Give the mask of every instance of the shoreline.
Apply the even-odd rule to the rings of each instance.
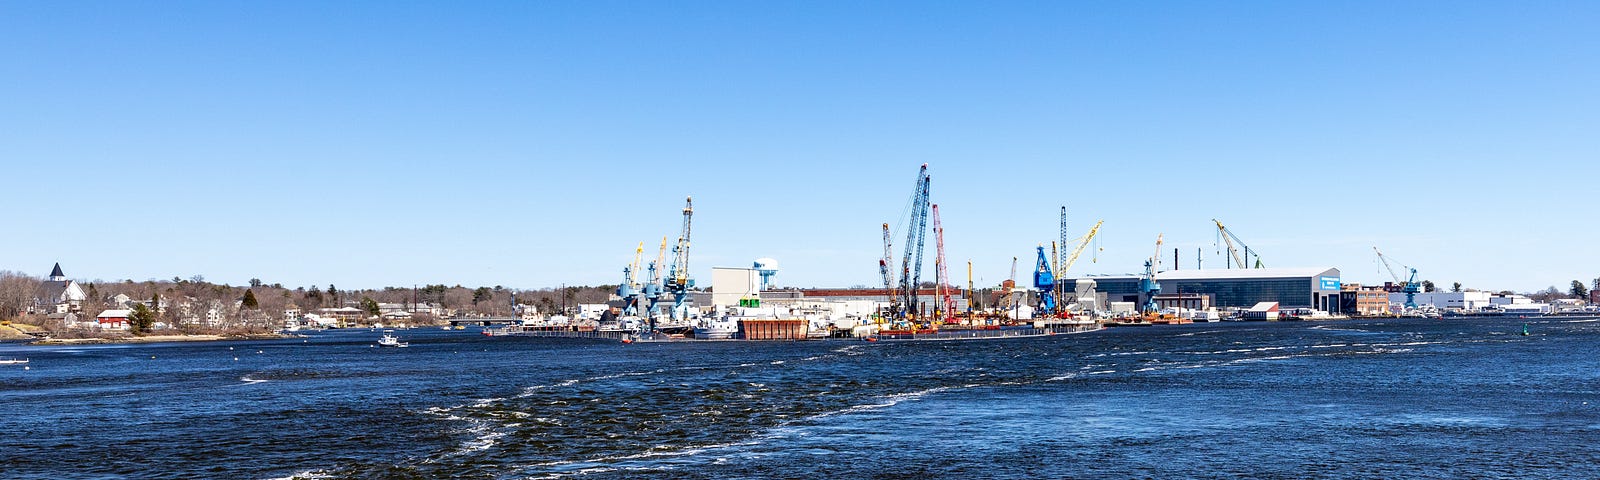
[[[217,341],[240,340],[264,340],[297,338],[301,336],[281,333],[265,333],[263,334],[237,334],[219,335],[213,334],[136,336],[113,338],[89,338],[61,339],[53,338],[41,339],[26,343],[26,345],[39,346],[123,344]]]

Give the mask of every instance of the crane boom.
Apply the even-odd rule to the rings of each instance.
[[[1252,268],[1248,262],[1250,253],[1250,248],[1229,229],[1224,226],[1218,219],[1212,219],[1217,227],[1219,234],[1226,245],[1229,253],[1235,264],[1242,268]],[[1263,268],[1265,265],[1261,262],[1259,254],[1257,254],[1255,268]],[[1241,246],[1245,254],[1241,256],[1240,251]]]
[[[644,242],[640,242],[636,249],[636,255],[631,265],[630,271],[634,273],[632,280],[633,285],[638,289],[639,285],[638,272],[640,272]]]
[[[933,222],[933,230],[936,241],[936,255],[935,260],[936,272],[937,294],[940,298],[940,307],[934,317],[936,322],[942,321],[953,314],[954,302],[950,294],[948,285],[949,281],[943,240],[944,238],[942,224],[940,218],[938,204],[931,205]]]
[[[1074,264],[1081,254],[1090,243],[1096,235],[1104,220],[1100,220],[1089,231],[1089,232],[1079,239],[1077,245],[1072,251],[1057,273],[1058,275],[1063,275]]]
[[[1407,308],[1417,308],[1415,301],[1415,294],[1420,292],[1420,286],[1416,279],[1417,275],[1417,269],[1401,264],[1402,268],[1408,271],[1409,277],[1403,281],[1400,279],[1400,275],[1395,272],[1391,264],[1391,259],[1383,254],[1374,246],[1374,250],[1384,267],[1401,287],[1401,292],[1406,294],[1406,301],[1404,305]]]
[[[889,302],[889,312],[894,312],[897,301],[897,295],[893,279],[891,232],[890,227],[888,223],[882,224],[883,238],[883,256],[880,260],[880,271]]]
[[[922,253],[926,229],[926,220],[928,205],[929,178],[927,172],[928,164],[923,164],[919,170],[917,180],[913,194],[910,212],[911,216],[907,233],[905,249],[900,264],[901,270],[900,289],[905,295],[905,311],[914,312],[917,308],[917,285],[920,281]],[[913,253],[917,254],[913,265]]]

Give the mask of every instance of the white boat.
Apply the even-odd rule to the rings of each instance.
[[[392,335],[383,335],[378,341],[378,345],[381,347],[408,347],[408,343],[400,342],[398,338]]]
[[[20,359],[11,358],[13,359],[0,360],[0,364],[25,364],[30,363],[28,359]]]
[[[719,306],[710,316],[701,317],[695,322],[694,335],[696,339],[729,339],[736,338],[739,332],[739,328],[741,320],[776,319],[776,310],[772,307],[741,307],[731,306],[723,307]]]

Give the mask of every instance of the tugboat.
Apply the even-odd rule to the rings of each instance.
[[[383,335],[378,341],[378,345],[381,347],[394,347],[401,348],[408,347],[408,343],[400,342],[398,338],[392,335]]]

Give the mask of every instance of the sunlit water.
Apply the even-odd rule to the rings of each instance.
[[[290,340],[65,347],[0,346],[0,358],[28,357],[29,366],[0,364],[0,477],[9,478],[930,478],[1351,478],[1600,478],[1600,321],[1567,318],[1246,323],[1130,328],[1029,339],[922,343],[856,342],[630,344],[603,341],[485,337],[470,331],[413,330],[397,332],[411,347],[389,350],[373,346],[381,332],[343,330]]]

